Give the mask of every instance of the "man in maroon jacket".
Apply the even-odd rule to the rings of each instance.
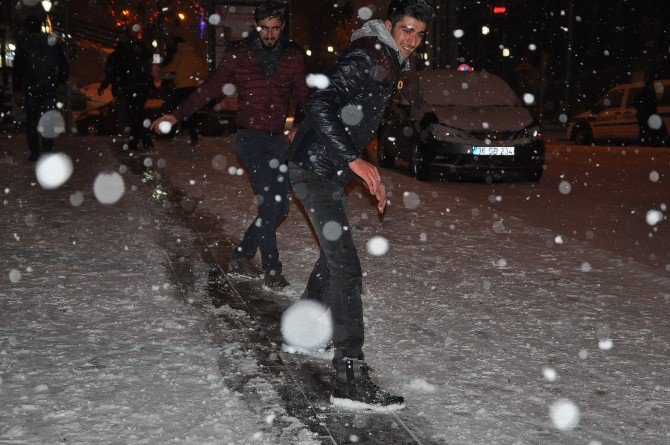
[[[237,130],[237,149],[239,157],[246,163],[252,185],[258,201],[258,215],[248,228],[240,245],[235,249],[234,258],[229,265],[229,273],[245,276],[252,276],[257,273],[250,261],[260,248],[264,277],[264,288],[278,292],[289,284],[284,277],[276,243],[276,227],[286,216],[288,209],[289,178],[286,163],[286,146],[283,132],[288,111],[289,100],[292,96],[296,102],[296,124],[302,119],[302,108],[308,94],[305,69],[305,51],[282,35],[285,24],[285,6],[277,1],[268,0],[258,5],[254,13],[256,28],[247,38],[231,43],[226,49],[219,65],[212,77],[169,114],[164,115],[152,123],[151,128],[160,133],[169,131],[169,127],[182,120],[186,119],[209,102],[234,89],[235,84],[238,96]],[[289,140],[294,135],[293,130],[289,135]]]

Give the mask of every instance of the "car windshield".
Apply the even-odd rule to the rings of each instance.
[[[500,107],[521,106],[520,101],[509,85],[496,75],[484,71],[478,72],[474,71],[466,72],[447,70],[426,70],[419,73],[419,82],[423,104],[431,106],[457,106],[480,107]]]

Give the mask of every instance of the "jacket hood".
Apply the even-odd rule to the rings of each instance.
[[[395,53],[401,66],[404,64],[404,60],[401,54],[398,46],[394,39],[382,20],[376,19],[367,21],[362,27],[354,32],[351,39],[352,42],[357,39],[370,36],[378,38],[383,43],[392,49]]]

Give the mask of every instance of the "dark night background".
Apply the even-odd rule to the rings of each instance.
[[[561,112],[573,115],[594,102],[605,90],[618,83],[641,80],[647,71],[657,78],[669,78],[669,15],[663,1],[647,0],[537,0],[479,1],[457,0],[433,0],[438,13],[430,29],[428,41],[418,56],[425,54],[430,68],[454,68],[462,63],[499,74],[519,90],[534,90],[546,119],[554,118]],[[53,4],[50,16],[54,29],[70,34],[71,82],[80,85],[101,81],[103,64],[114,43],[114,28],[119,22],[141,21],[147,39],[160,39],[165,32],[177,30],[188,38],[205,57],[207,52],[209,33],[199,29],[199,24],[210,9],[209,2],[170,0],[139,1],[135,0],[62,0]],[[291,0],[290,37],[312,51],[309,69],[313,72],[324,71],[336,55],[347,43],[351,31],[363,22],[355,16],[361,7],[370,7],[376,17],[383,16],[387,2],[379,0]],[[15,42],[20,21],[30,12],[43,11],[39,3],[31,8],[13,1],[2,0],[0,41],[4,41],[4,57],[11,59],[8,43]],[[493,5],[506,6],[507,14],[500,16],[492,14]],[[2,85],[7,91],[9,70],[3,68]],[[417,58],[417,69],[427,68],[426,61]],[[489,35],[483,35],[481,29],[485,25],[491,29]],[[453,30],[463,30],[462,38],[455,38]],[[510,56],[504,58],[501,47],[508,48]],[[180,11],[185,15],[183,21],[175,18]],[[334,46],[334,54],[327,51],[328,45]],[[131,11],[123,17],[123,10]]]

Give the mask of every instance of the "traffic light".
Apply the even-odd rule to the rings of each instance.
[[[498,17],[507,15],[508,9],[506,2],[500,1],[491,4],[491,14],[494,16],[498,16]]]

